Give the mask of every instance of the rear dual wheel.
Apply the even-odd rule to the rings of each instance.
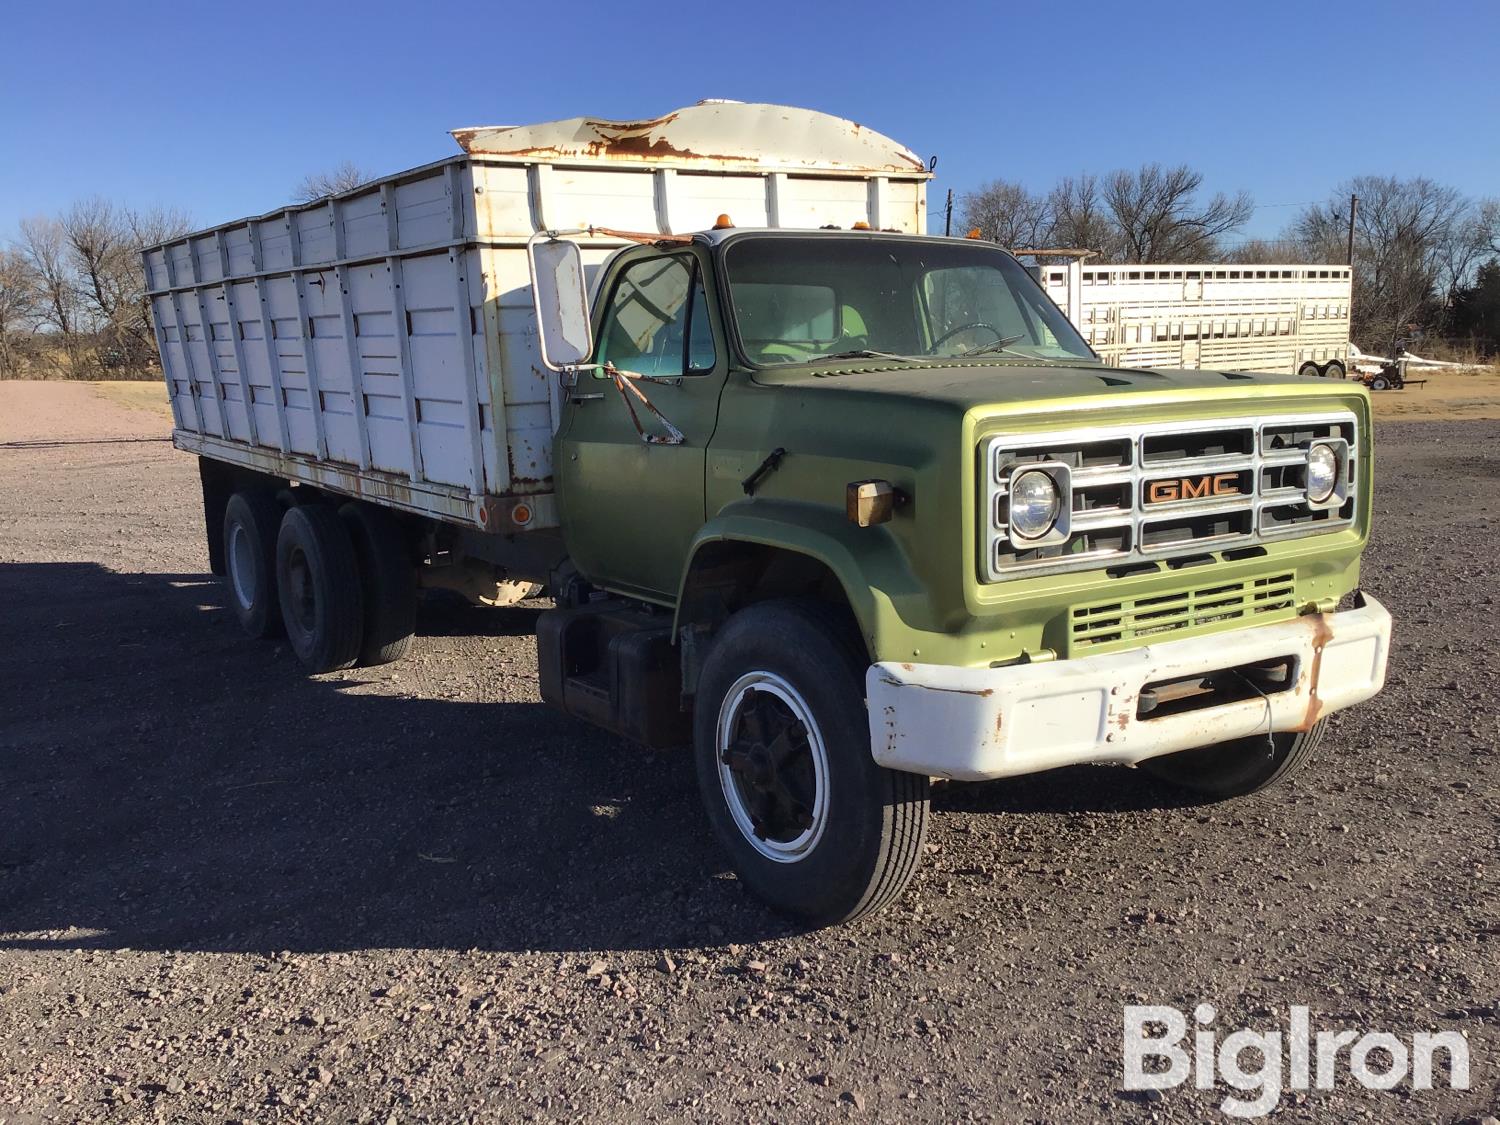
[[[339,513],[353,546],[362,588],[362,638],[357,663],[362,666],[378,666],[399,660],[409,649],[415,628],[417,589],[415,564],[407,540],[396,521],[386,510],[369,505],[351,502],[340,507]]]
[[[262,639],[280,635],[283,630],[276,586],[276,546],[282,511],[275,498],[268,491],[248,490],[233,494],[226,505],[223,529],[225,571],[231,608],[242,629],[253,638]]]
[[[315,503],[287,509],[277,538],[276,575],[281,613],[290,646],[305,668],[315,674],[354,666],[360,654],[363,638],[364,600],[353,541],[338,513],[331,506]]]
[[[245,633],[260,639],[285,634],[298,659],[314,674],[358,665],[373,666],[395,661],[407,653],[415,627],[416,573],[408,542],[396,520],[382,509],[350,501],[338,509],[323,503],[296,504],[265,489],[244,489],[232,495],[225,508],[224,551],[230,606]]]

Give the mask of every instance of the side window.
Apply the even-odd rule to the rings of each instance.
[[[711,371],[716,363],[716,351],[712,331],[711,320],[701,268],[695,268],[695,280],[691,305],[687,363],[687,372],[700,373]]]
[[[666,378],[712,369],[716,359],[702,280],[695,258],[679,255],[645,260],[628,267],[617,283],[600,333],[599,362],[611,362],[622,369]]]

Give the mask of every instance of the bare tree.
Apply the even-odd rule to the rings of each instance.
[[[1089,173],[1074,177],[1063,177],[1048,195],[1048,206],[1052,222],[1049,238],[1057,247],[1095,250],[1105,260],[1116,260],[1122,251],[1119,234],[1101,197],[1097,178]]]
[[[1447,328],[1448,312],[1452,307],[1460,290],[1471,281],[1479,264],[1491,255],[1489,247],[1491,236],[1480,207],[1465,201],[1460,211],[1438,236],[1436,256],[1437,272],[1437,287],[1443,298],[1442,320]]]
[[[1294,238],[1284,236],[1275,238],[1251,238],[1239,245],[1224,251],[1222,258],[1225,262],[1249,264],[1286,263],[1308,261],[1328,261],[1326,257],[1309,257],[1303,244]]]
[[[60,222],[49,217],[34,217],[21,220],[19,227],[18,247],[30,270],[37,289],[41,321],[66,338],[74,333],[78,316],[77,300],[70,267],[66,234]]]
[[[1480,204],[1480,213],[1479,222],[1487,253],[1500,256],[1500,199],[1487,199]]]
[[[187,232],[190,222],[178,212],[160,209],[136,211],[96,197],[74,205],[59,218],[33,218],[21,222],[15,257],[24,265],[31,318],[42,331],[32,339],[43,351],[65,355],[67,372],[72,377],[87,377],[106,367],[145,373],[156,357],[140,249]],[[7,362],[15,366],[14,349]]]
[[[129,268],[116,321],[120,341],[129,366],[139,369],[158,359],[143,264],[139,252],[144,248],[178,238],[190,232],[194,225],[189,216],[175,209],[158,207],[143,210],[129,209],[120,213],[127,243]]]
[[[18,338],[34,324],[37,312],[39,295],[33,274],[26,259],[19,252],[0,248],[0,377],[17,377],[20,373],[20,359],[17,346]]]
[[[127,210],[122,213],[130,232],[130,240],[134,249],[138,250],[182,237],[191,231],[194,225],[190,217],[177,209],[158,207],[140,210]]]
[[[1019,184],[1001,180],[994,180],[982,185],[977,191],[966,193],[961,197],[961,222],[964,227],[980,230],[981,236],[1005,247],[1035,247],[1045,244],[1050,236],[1050,214],[1046,198],[1035,195]]]
[[[1307,208],[1292,224],[1292,232],[1306,247],[1325,245],[1347,229],[1349,196],[1360,197],[1355,228],[1352,313],[1354,336],[1393,350],[1413,326],[1432,321],[1441,314],[1435,298],[1444,279],[1446,247],[1480,235],[1471,230],[1467,236],[1460,234],[1473,207],[1458,191],[1422,177],[1406,180],[1380,176],[1359,176],[1339,186],[1327,203]]]
[[[79,304],[95,332],[106,333],[117,323],[121,305],[127,298],[134,266],[128,226],[114,206],[101,198],[96,197],[73,205],[60,220],[77,279]]]
[[[370,181],[373,177],[352,162],[346,160],[332,170],[309,174],[300,181],[295,190],[295,198],[302,202],[310,202],[350,190]]]
[[[1134,172],[1120,170],[1106,177],[1103,195],[1124,244],[1125,260],[1137,262],[1186,262],[1207,260],[1216,255],[1218,238],[1243,226],[1255,210],[1248,193],[1240,192],[1232,197],[1218,192],[1202,205],[1196,199],[1204,177],[1183,164],[1170,169],[1151,162]]]
[[[29,269],[37,294],[38,322],[45,329],[55,334],[67,359],[67,376],[74,377],[83,374],[87,353],[80,331],[82,317],[65,229],[59,220],[45,217],[33,217],[21,220],[17,246]]]

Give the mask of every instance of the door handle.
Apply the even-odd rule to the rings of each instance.
[[[570,402],[579,403],[595,400],[602,400],[605,396],[603,392],[591,393],[570,395]]]

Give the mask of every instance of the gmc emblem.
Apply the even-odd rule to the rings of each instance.
[[[1153,504],[1205,498],[1215,496],[1239,494],[1238,473],[1230,472],[1191,478],[1181,478],[1157,480],[1149,483],[1147,491],[1147,502]]]

